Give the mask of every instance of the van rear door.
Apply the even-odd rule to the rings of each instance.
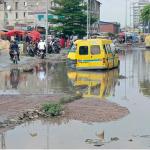
[[[77,56],[77,65],[76,66],[78,69],[87,68],[89,67],[90,55],[89,50],[89,46],[87,45],[81,45],[78,47]]]

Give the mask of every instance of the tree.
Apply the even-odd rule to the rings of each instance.
[[[144,29],[144,33],[145,31],[145,26],[148,26],[148,34],[150,30],[150,4],[149,4],[145,6],[144,7],[141,11],[141,13],[140,17],[143,23]]]
[[[85,4],[84,0],[54,0],[54,3],[58,4],[59,6],[60,7],[52,8],[52,11],[49,12],[57,16],[57,19],[53,19],[49,22],[56,24],[59,24],[61,27],[61,32],[65,34],[66,35],[79,35],[77,36],[82,37],[86,35],[86,27],[87,21],[86,6],[86,2]],[[96,21],[97,19],[93,17],[92,16],[91,23],[92,23]]]
[[[149,4],[145,6],[144,7],[141,11],[141,18],[143,22],[149,22],[150,20],[150,4]]]

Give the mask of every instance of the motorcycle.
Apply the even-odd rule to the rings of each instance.
[[[17,51],[14,50],[13,53],[13,63],[16,64],[18,63],[18,55]]]
[[[42,59],[44,59],[46,57],[45,50],[41,50],[39,48],[37,53],[38,57],[40,57]]]
[[[15,50],[11,50],[10,53],[11,58],[10,58],[13,63],[16,64],[17,64],[19,59],[18,58],[18,52]]]
[[[27,48],[27,52],[29,56],[34,57],[35,56],[34,49],[30,44]]]
[[[61,48],[59,42],[59,40],[55,39],[51,39],[53,40],[49,43],[48,44],[48,53],[52,54],[51,53],[57,54],[60,53]]]

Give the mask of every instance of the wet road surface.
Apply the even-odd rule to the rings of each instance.
[[[144,50],[135,48],[133,49],[127,49],[126,53],[122,52],[120,55],[120,69],[111,70],[106,72],[79,72],[67,70],[64,64],[41,64],[35,67],[33,73],[15,73],[12,78],[12,70],[7,72],[1,72],[0,74],[1,80],[5,79],[3,83],[1,82],[0,86],[1,94],[9,93],[10,94],[16,93],[17,94],[25,94],[30,93],[35,94],[39,93],[48,94],[56,92],[74,92],[79,91],[83,93],[84,97],[93,97],[104,98],[108,101],[114,102],[128,108],[130,112],[130,114],[124,118],[115,121],[103,123],[88,123],[71,120],[39,120],[32,122],[26,123],[2,134],[1,137],[1,147],[4,148],[96,148],[94,142],[87,143],[86,140],[94,141],[103,143],[101,147],[98,148],[149,148],[150,134],[150,126],[149,128],[150,119],[149,115],[150,111],[150,50]],[[110,139],[114,137],[118,137],[117,142]],[[39,81],[41,86],[37,85]],[[17,142],[19,138],[21,142]]]

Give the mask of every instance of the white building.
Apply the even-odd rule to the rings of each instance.
[[[139,0],[138,2],[134,2],[133,5],[133,27],[135,28],[139,28],[142,24],[140,19],[140,15],[141,11],[144,7],[145,5],[150,4],[149,0]]]

